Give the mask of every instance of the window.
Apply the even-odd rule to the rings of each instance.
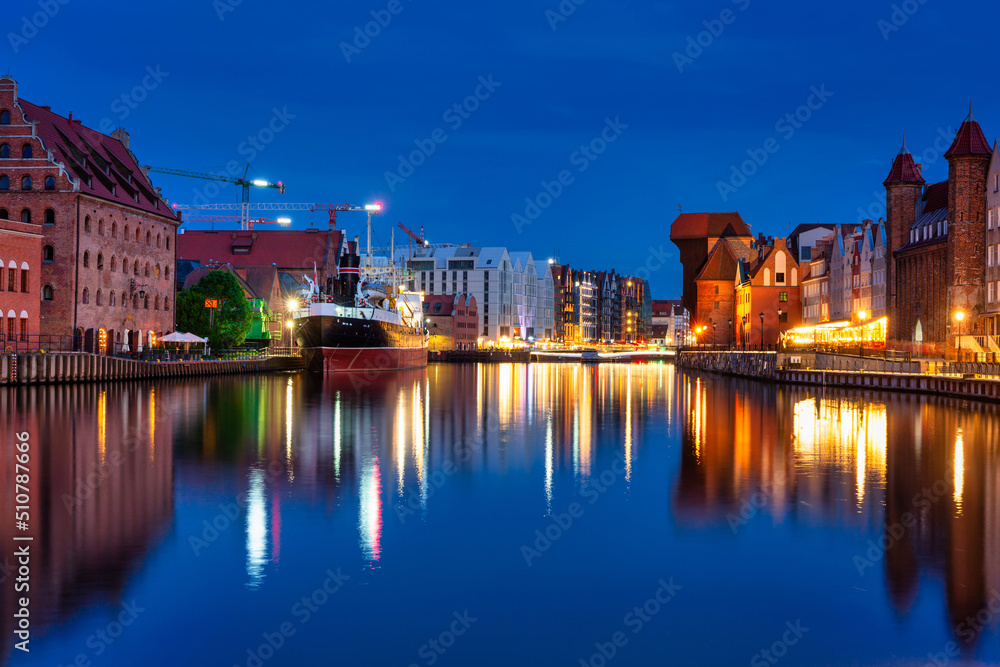
[[[29,270],[27,269],[25,264],[22,264],[21,275],[21,293],[28,293],[28,288]]]
[[[164,297],[164,302],[163,309],[165,310],[169,310],[169,297]]]
[[[96,305],[98,306],[102,306],[103,304],[103,297],[102,290],[100,289],[99,288],[96,294]]]
[[[91,220],[90,216],[86,216],[85,218],[84,225],[84,231],[88,234],[91,230]]]
[[[140,268],[138,259],[133,264],[133,274],[138,277]]]
[[[110,271],[115,273],[116,269],[116,258],[113,254],[110,261]]]
[[[139,243],[141,239],[141,231],[138,227],[135,232],[135,243]]]
[[[994,227],[994,210],[989,208],[988,213],[988,229],[992,230]]]
[[[994,266],[995,262],[994,250],[994,246],[991,244],[988,248],[988,266]]]
[[[4,220],[8,220],[9,218],[9,214],[7,210],[8,209],[0,209],[0,219]]]
[[[129,240],[129,229],[128,225],[124,225],[124,232],[123,237],[125,240]]]
[[[46,209],[43,218],[44,224],[49,225],[55,225],[55,213],[53,209]]]
[[[85,304],[89,304],[89,291],[88,287],[83,289],[82,298],[82,303]]]
[[[10,184],[9,177],[5,175],[0,175],[0,190],[5,191],[10,189]]]
[[[28,319],[25,317],[20,317],[20,340],[25,342],[28,338]]]
[[[47,245],[43,247],[43,257],[42,255],[43,262],[50,262],[54,261],[54,249],[52,245]]]
[[[103,219],[100,219],[98,225],[98,234],[100,235],[104,235],[104,223]]]
[[[9,340],[14,340],[15,336],[15,326],[16,322],[14,317],[8,317],[8,330],[7,332]]]
[[[717,284],[715,287],[715,294],[719,294],[719,287]]]
[[[159,310],[160,308],[160,299],[159,295],[157,295],[154,300],[154,310]]]
[[[109,295],[109,306],[114,307],[115,305],[115,292],[116,291],[112,290]]]
[[[150,266],[148,262],[145,264],[144,271],[144,277],[149,277],[150,273]]]
[[[776,272],[775,275],[775,283],[778,284],[784,284],[785,280],[785,273],[783,272]]]
[[[10,158],[10,147],[8,144],[0,145],[0,158]]]
[[[83,267],[85,268],[89,268],[89,251],[85,251],[83,257]]]
[[[27,223],[31,223],[31,214],[30,209],[23,209],[21,212],[21,221]]]
[[[160,278],[160,266],[157,264],[155,267],[155,278],[158,279]]]
[[[25,144],[22,148],[22,158],[29,159],[33,157],[33,147],[29,144]]]
[[[42,301],[53,301],[53,289],[51,285],[45,285],[42,289]]]
[[[97,270],[103,270],[104,266],[104,261],[103,254],[99,252],[97,259]]]
[[[988,302],[993,302],[994,300],[994,284],[995,283],[991,282],[988,285]]]
[[[165,242],[166,250],[169,250],[170,248],[170,238],[171,237],[167,236]]]
[[[0,113],[0,125],[9,125],[11,122],[11,116],[9,110],[2,110]]]
[[[719,309],[719,303],[717,300],[713,305],[714,309]]]
[[[150,245],[151,243],[151,232],[147,231],[146,236],[146,245]]]
[[[170,272],[170,268],[168,264],[167,266],[164,267],[164,274],[165,279],[169,279]]]
[[[123,258],[122,263],[122,272],[127,274],[128,270],[128,262],[127,258]]]
[[[116,222],[112,222],[111,230],[111,234],[112,238],[117,238],[117,224]]]
[[[161,245],[161,236],[158,232],[156,243],[158,249]]]
[[[139,297],[135,294],[132,298],[132,308],[134,309],[138,309],[138,303]]]
[[[32,190],[32,181],[31,177],[26,175],[22,178],[21,185],[21,190]]]
[[[788,293],[786,292],[779,292],[779,302],[787,302],[788,300]]]

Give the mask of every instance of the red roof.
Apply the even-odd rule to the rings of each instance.
[[[698,238],[733,236],[752,236],[748,226],[742,219],[738,212],[729,212],[725,213],[681,213],[671,225],[671,239]]]
[[[175,218],[176,214],[158,194],[132,154],[118,138],[112,137],[82,125],[79,120],[71,120],[22,99],[17,100],[27,120],[37,122],[36,131],[46,149],[51,151],[55,161],[63,163],[70,178],[79,183],[80,192],[155,214]]]
[[[948,208],[949,204],[949,181],[943,181],[928,186],[925,191],[922,200],[926,202],[922,213],[927,213],[944,208]]]
[[[970,114],[960,127],[954,142],[944,155],[947,159],[953,156],[992,156],[992,150],[980,126],[973,116],[970,108]]]
[[[204,265],[210,262],[225,263],[238,267],[269,266],[273,265],[282,270],[312,270],[314,263],[318,269],[337,267],[342,235],[342,230],[269,230],[235,231],[194,230],[186,229],[177,235],[177,260],[194,260]],[[334,256],[327,257],[327,250],[332,250]]]
[[[885,180],[884,185],[901,183],[912,184],[921,184],[925,183],[917,166],[912,155],[907,149],[904,138],[904,143],[902,148],[896,157],[893,163],[889,174]]]
[[[728,243],[718,242],[707,259],[705,264],[695,278],[696,281],[707,280],[715,281],[720,280],[727,280],[734,281],[737,273],[738,261],[732,249]]]

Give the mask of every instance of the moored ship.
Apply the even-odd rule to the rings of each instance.
[[[304,306],[294,314],[293,329],[296,343],[302,351],[307,367],[316,372],[359,372],[421,368],[427,365],[427,334],[422,325],[421,295],[399,289],[393,259],[371,257],[370,220],[369,214],[368,233],[368,251],[362,259],[356,252],[343,255],[338,282],[328,295],[321,292],[316,282],[307,277],[303,292]]]

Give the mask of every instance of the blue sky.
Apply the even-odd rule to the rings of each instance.
[[[256,176],[287,183],[286,194],[255,189],[252,200],[385,203],[380,233],[400,221],[436,242],[501,245],[593,269],[648,270],[655,298],[680,296],[680,269],[668,229],[678,211],[739,211],[756,232],[782,236],[799,222],[857,222],[861,210],[882,214],[882,183],[904,133],[929,182],[947,177],[947,163],[934,152],[934,141],[957,130],[971,102],[989,140],[1000,131],[997,88],[988,84],[996,57],[988,34],[1000,17],[996,3],[926,1],[810,3],[779,7],[756,0],[689,3],[574,0],[485,4],[402,0],[276,3],[259,0],[178,0],[169,4],[12,1],[6,4],[1,66],[19,80],[21,97],[97,127],[104,118],[127,129],[142,163],[206,172],[251,159]],[[160,175],[153,180],[172,202],[191,202],[208,182]],[[322,214],[299,213],[295,225],[326,224]],[[362,217],[340,217],[349,234],[361,233]],[[229,185],[211,201],[234,202],[238,191]]]

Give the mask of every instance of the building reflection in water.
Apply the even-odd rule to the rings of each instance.
[[[913,607],[922,579],[945,581],[948,622],[957,632],[963,620],[983,609],[1000,584],[1000,410],[997,406],[914,395],[877,392],[826,391],[814,388],[778,388],[774,385],[693,374],[678,376],[685,407],[680,473],[673,491],[674,514],[683,526],[725,525],[751,502],[762,503],[758,510],[776,524],[787,521],[844,527],[857,536],[859,555],[865,556],[869,538],[886,538],[891,545],[875,567],[884,568],[888,593],[896,612],[905,616]],[[912,516],[913,528],[898,530]]]
[[[0,392],[0,421],[8,433],[27,431],[30,435],[30,530],[26,533],[16,528],[13,492],[0,496],[0,556],[5,566],[15,565],[13,536],[33,535],[31,569],[31,601],[32,639],[43,634],[47,626],[64,623],[83,605],[121,606],[128,579],[167,532],[173,520],[173,421],[174,407],[148,385],[121,381],[117,383],[23,387]],[[3,604],[3,656],[11,654],[16,593],[6,575],[0,588]],[[12,483],[15,473],[14,447],[6,447],[0,454],[0,474]]]

